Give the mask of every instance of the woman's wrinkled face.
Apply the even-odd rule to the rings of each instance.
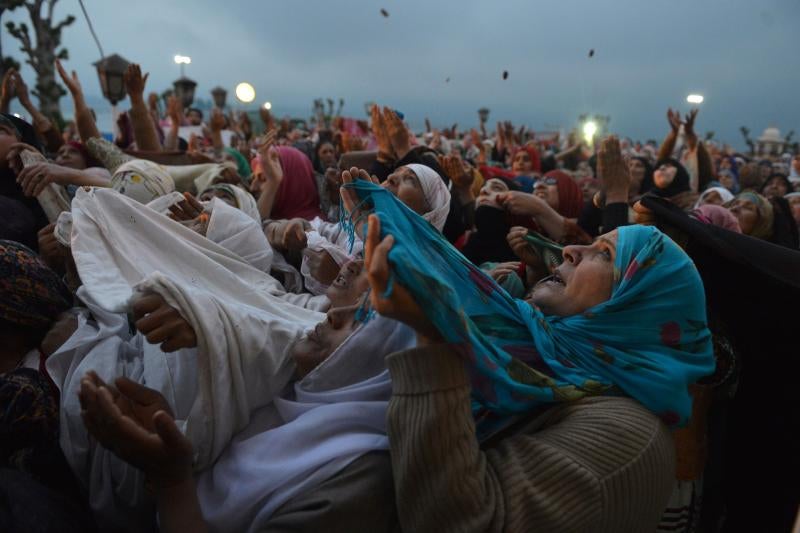
[[[78,170],[82,170],[86,168],[86,162],[81,152],[72,146],[65,144],[60,147],[57,153],[57,156],[55,161],[58,165]]]
[[[677,173],[677,168],[669,163],[664,163],[656,169],[653,176],[655,185],[660,189],[667,188],[674,180]]]
[[[637,159],[631,159],[629,162],[629,170],[631,178],[630,187],[628,187],[632,190],[638,191],[645,176],[646,168],[643,162]]]
[[[709,191],[703,198],[700,205],[710,204],[715,205],[719,205],[721,206],[724,202],[718,191]]]
[[[753,229],[759,220],[759,212],[756,204],[749,200],[742,198],[734,200],[729,208],[731,212],[738,219],[740,227],[743,233],[747,235],[751,234]]]
[[[325,142],[321,145],[318,150],[318,155],[320,163],[323,169],[332,168],[337,168],[338,164],[336,153],[334,146],[330,143]]]
[[[490,206],[495,208],[502,209],[497,200],[497,195],[509,192],[509,188],[507,184],[500,179],[492,178],[483,185],[475,202],[475,206],[478,207],[483,205]]]
[[[399,199],[407,206],[420,215],[426,214],[429,210],[420,181],[414,172],[409,167],[401,167],[391,174],[382,185]]]
[[[800,226],[800,197],[794,197],[787,199],[790,206],[792,215],[794,219],[798,226]]]
[[[199,198],[200,201],[210,201],[214,198],[218,198],[233,207],[237,207],[238,208],[236,200],[232,195],[227,192],[223,190],[217,189],[209,189],[202,193]]]
[[[775,177],[769,180],[763,190],[763,195],[769,199],[779,197],[786,195],[789,191],[785,183],[780,177]]]
[[[352,260],[343,265],[338,275],[331,284],[328,289],[326,294],[330,301],[332,308],[351,306],[358,302],[367,290],[369,285],[364,267],[364,262],[360,260]]]
[[[532,172],[533,168],[532,165],[532,161],[529,153],[525,150],[518,150],[513,159],[512,164],[512,171],[516,174],[524,174]]]
[[[334,308],[328,311],[326,319],[321,322],[312,330],[305,335],[292,349],[292,356],[296,364],[298,377],[302,377],[306,375],[319,365],[337,349],[357,327],[355,317],[359,304],[346,307]]]
[[[533,194],[544,200],[549,206],[555,210],[557,210],[559,206],[559,201],[557,181],[553,178],[543,178],[535,183]]]
[[[528,299],[529,303],[535,305],[545,314],[565,317],[579,314],[611,298],[614,280],[614,265],[616,254],[616,246],[618,234],[616,230],[597,238],[593,244],[588,246],[566,246],[563,251],[564,262],[554,270],[554,274],[540,281],[534,288]]]

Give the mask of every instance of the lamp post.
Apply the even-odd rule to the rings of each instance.
[[[177,54],[174,57],[174,62],[180,66],[181,77],[185,77],[184,69],[184,65],[191,64],[191,57]]]
[[[227,91],[223,88],[218,86],[211,90],[211,94],[216,107],[222,110],[225,106],[226,102]]]
[[[130,62],[116,54],[101,59],[93,64],[97,70],[103,96],[111,102],[112,106],[126,97],[126,91],[123,79],[124,74]]]
[[[488,121],[488,117],[490,113],[489,109],[484,107],[479,109],[478,112],[481,125],[486,125],[484,124]]]
[[[182,77],[173,82],[174,93],[176,97],[180,99],[184,108],[190,107],[194,99],[194,94],[197,83],[189,78]]]

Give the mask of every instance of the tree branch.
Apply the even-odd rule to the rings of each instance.
[[[75,16],[69,15],[63,20],[57,24],[53,28],[53,33],[58,36],[58,40],[60,41],[61,31],[64,27],[71,25],[75,20]]]

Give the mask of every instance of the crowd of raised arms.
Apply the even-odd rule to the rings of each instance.
[[[374,104],[368,122],[320,113],[310,123],[276,119],[264,108],[258,125],[246,115],[184,108],[177,98],[146,97],[147,76],[133,63],[123,77],[131,108],[119,115],[113,142],[101,136],[77,76],[55,63],[74,105],[74,120],[62,125],[32,105],[24,78],[12,68],[3,78],[0,107],[0,531],[306,531],[509,532],[788,531],[798,511],[798,455],[790,435],[799,429],[794,394],[798,366],[795,311],[800,293],[800,153],[744,154],[696,135],[703,114],[666,111],[663,143],[634,141],[621,136],[541,135],[507,121],[459,132],[457,126],[414,133],[399,110]],[[7,112],[13,96],[26,111],[24,116]]]

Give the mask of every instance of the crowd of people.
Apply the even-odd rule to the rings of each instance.
[[[683,115],[668,109],[662,144],[611,136],[587,140],[577,133],[545,138],[507,121],[462,132],[455,127],[412,132],[399,110],[373,105],[369,122],[318,113],[310,123],[278,120],[261,108],[261,125],[215,108],[208,116],[172,97],[145,96],[147,76],[134,63],[123,77],[131,107],[119,116],[114,141],[102,138],[77,76],[55,64],[74,105],[74,120],[62,126],[35,108],[20,72],[9,70],[2,82],[0,130],[0,531],[736,531],[787,531],[797,512],[797,454],[789,437],[798,427],[792,392],[797,363],[792,312],[800,292],[800,153],[757,158],[697,137],[698,111]],[[12,96],[26,109],[26,118],[7,113]]]

